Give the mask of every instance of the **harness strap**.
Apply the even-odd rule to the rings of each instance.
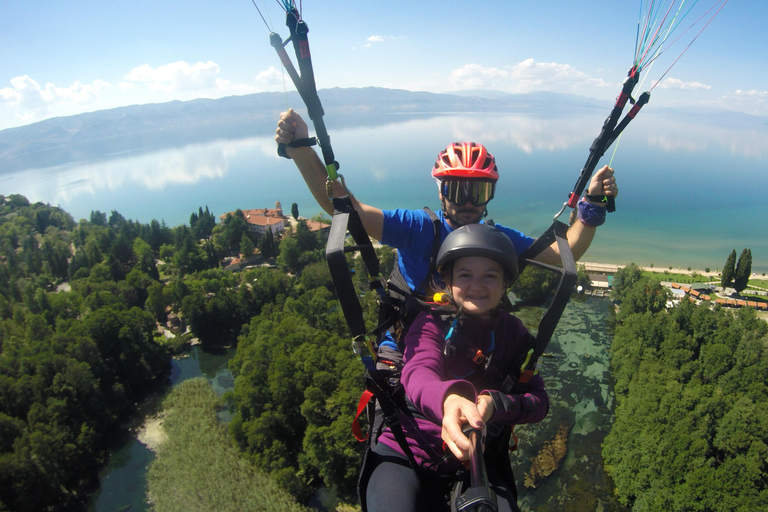
[[[366,442],[370,437],[370,430],[364,435],[361,428],[359,419],[363,412],[365,412],[371,400],[374,396],[374,394],[371,390],[367,389],[361,394],[359,401],[357,411],[352,423],[352,433],[359,442]]]
[[[521,373],[521,376],[516,380],[522,383],[528,382],[535,373],[538,360],[545,350],[568,302],[577,280],[577,273],[575,261],[567,239],[568,226],[557,220],[519,257],[519,263],[520,273],[529,264],[559,273],[560,279],[552,303],[540,321],[532,353]],[[562,268],[533,260],[539,253],[551,245],[556,240],[560,255]],[[514,380],[509,387],[510,391],[515,384]],[[505,385],[509,384],[505,379]]]
[[[369,289],[376,291],[381,304],[388,304],[389,302],[380,274],[379,262],[370,239],[357,212],[352,204],[350,197],[333,198],[334,213],[326,249],[326,257],[331,275],[342,310],[353,337],[353,346],[366,367],[371,368],[376,357],[375,340],[367,333],[362,310],[346,259],[346,252],[359,252],[362,260],[369,274]],[[352,237],[356,245],[345,246],[347,231]],[[364,355],[363,348],[366,348],[370,355]]]
[[[399,407],[395,401],[399,400],[405,405],[405,399],[404,390],[401,385],[397,388],[399,392],[396,397],[394,391],[386,381],[391,376],[391,372],[375,370],[370,370],[366,372],[366,379],[367,388],[375,394],[383,414],[384,424],[389,427],[399,446],[406,456],[412,468],[420,478],[424,469],[417,462],[404,434],[398,412],[400,409],[408,407]],[[369,433],[373,426],[373,422],[369,420]]]
[[[306,106],[310,118],[313,122],[319,144],[328,173],[329,180],[336,180],[339,164],[335,160],[328,133],[323,120],[324,111],[317,92],[312,64],[309,44],[307,35],[309,31],[307,24],[302,20],[298,11],[294,8],[286,11],[286,24],[290,33],[289,39],[284,42],[278,34],[272,33],[270,37],[270,41]],[[301,75],[296,70],[284,47],[291,40]],[[278,145],[278,155],[285,155],[285,145]]]

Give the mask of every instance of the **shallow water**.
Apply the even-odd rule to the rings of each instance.
[[[592,512],[601,510],[624,511],[613,495],[613,484],[604,470],[601,452],[601,444],[611,425],[614,404],[609,365],[609,350],[612,337],[609,328],[613,306],[610,300],[579,296],[573,296],[546,351],[552,356],[542,358],[540,372],[546,384],[551,403],[550,413],[544,421],[535,425],[524,425],[514,429],[520,440],[520,446],[513,458],[521,511],[549,511]],[[536,455],[544,443],[552,438],[563,424],[568,428],[567,453],[559,468],[534,489],[525,488],[524,474],[530,470],[530,459]],[[539,321],[540,309],[522,311],[518,316],[530,327]]]

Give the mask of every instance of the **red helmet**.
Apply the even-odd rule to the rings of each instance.
[[[439,180],[451,178],[468,178],[497,180],[499,176],[493,155],[482,145],[472,142],[456,142],[451,144],[439,154],[432,171],[432,176]]]

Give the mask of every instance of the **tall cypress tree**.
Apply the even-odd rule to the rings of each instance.
[[[735,271],[734,269],[736,261],[736,253],[735,248],[729,255],[723,268],[721,279],[721,286],[724,288],[731,285],[731,283],[734,277]]]
[[[751,266],[752,262],[751,249],[745,249],[742,252],[735,270],[734,277],[734,287],[738,293],[741,293],[747,286],[751,272]]]

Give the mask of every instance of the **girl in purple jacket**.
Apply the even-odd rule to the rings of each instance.
[[[512,424],[540,422],[549,412],[549,400],[542,378],[537,374],[525,384],[509,385],[517,379],[534,340],[520,320],[499,308],[502,298],[519,273],[513,244],[506,235],[489,225],[471,224],[453,231],[444,241],[438,254],[437,267],[446,284],[446,290],[457,312],[447,317],[436,311],[422,312],[411,326],[405,339],[404,362],[401,379],[407,396],[408,411],[400,414],[402,430],[418,467],[414,468],[388,427],[383,431],[370,455],[373,468],[364,493],[364,507],[369,512],[445,511],[450,509],[448,498],[453,482],[464,477],[463,462],[468,459],[469,441],[461,431],[469,425],[482,430],[486,438],[485,459],[491,487],[496,494],[500,511],[518,511],[515,485],[509,460],[509,442]]]

